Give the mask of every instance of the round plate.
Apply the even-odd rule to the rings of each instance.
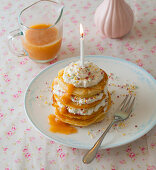
[[[48,116],[50,114],[54,114],[54,110],[51,104],[51,96],[52,96],[50,87],[53,80],[57,75],[58,71],[66,66],[71,62],[79,60],[79,57],[70,58],[56,63],[48,67],[37,75],[32,81],[29,86],[26,92],[25,99],[25,105],[26,113],[29,119],[37,130],[38,130],[43,134],[50,139],[55,141],[59,143],[70,147],[88,149],[92,147],[95,142],[106,128],[110,122],[113,114],[116,108],[120,103],[124,97],[127,93],[133,93],[133,95],[136,95],[136,101],[131,116],[125,121],[116,125],[109,131],[101,145],[101,148],[105,149],[123,145],[133,141],[139,138],[145,134],[150,130],[156,125],[156,82],[154,78],[148,73],[143,69],[130,62],[117,58],[112,57],[100,56],[86,56],[85,59],[93,62],[103,69],[109,76],[109,82],[108,86],[109,90],[112,94],[112,98],[113,104],[105,119],[101,122],[87,127],[77,127],[78,133],[67,135],[62,134],[58,133],[53,133],[49,131]]]

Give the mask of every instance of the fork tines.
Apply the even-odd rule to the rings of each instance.
[[[125,99],[123,101],[120,106],[120,110],[127,112],[131,112],[132,110],[133,104],[134,106],[135,97],[131,95],[126,95]]]

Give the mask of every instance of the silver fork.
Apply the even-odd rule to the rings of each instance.
[[[130,115],[131,114],[133,105],[134,105],[135,97],[134,97],[130,95],[126,95],[125,99],[123,101],[119,106],[114,115],[114,117],[113,121],[112,121],[104,132],[94,145],[85,155],[84,154],[83,161],[86,165],[87,164],[91,163],[95,157],[98,150],[103,140],[107,133],[113,125],[114,124],[119,122],[120,121],[126,120]]]

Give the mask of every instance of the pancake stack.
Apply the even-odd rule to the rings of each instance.
[[[55,114],[57,118],[63,122],[76,126],[87,126],[94,123],[99,122],[103,120],[111,105],[111,97],[109,92],[107,88],[108,78],[106,72],[98,67],[98,66],[91,62],[86,62],[82,68],[79,61],[75,63],[72,63],[63,69],[59,71],[58,76],[54,80],[52,84],[53,100],[53,105],[55,108]]]

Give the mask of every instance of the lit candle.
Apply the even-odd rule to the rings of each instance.
[[[82,68],[84,65],[84,56],[83,43],[84,38],[82,37],[84,37],[84,33],[83,28],[81,22],[80,25],[80,58]]]

